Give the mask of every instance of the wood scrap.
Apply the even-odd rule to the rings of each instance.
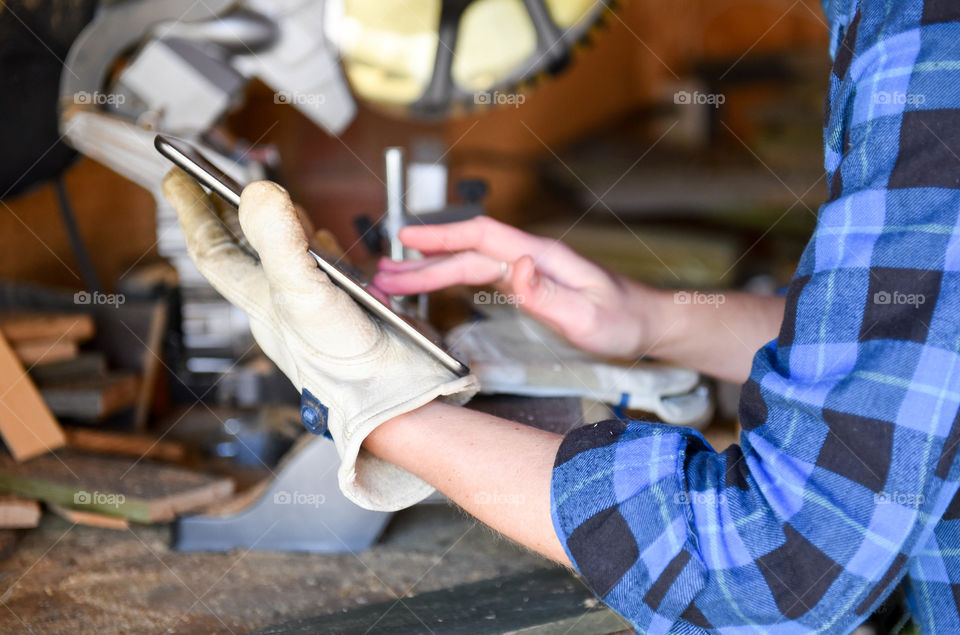
[[[44,363],[60,362],[74,358],[78,353],[77,342],[62,339],[60,340],[34,340],[17,343],[12,346],[16,354],[22,364],[28,367]]]
[[[64,340],[76,342],[84,341],[91,338],[95,331],[94,322],[90,315],[78,313],[33,312],[17,311],[0,313],[0,330],[10,343],[16,345],[22,342],[41,340]]]
[[[37,527],[41,514],[40,506],[36,501],[3,494],[0,498],[0,528],[11,529]]]
[[[60,427],[5,338],[0,333],[0,434],[14,458],[20,461],[42,454],[65,445],[66,439]]]
[[[48,385],[41,388],[41,394],[48,407],[55,415],[88,420],[97,420],[135,405],[139,391],[139,378],[133,373],[112,373],[102,377],[97,377],[60,384]]]
[[[142,369],[142,379],[138,396],[136,402],[133,427],[137,430],[145,430],[153,399],[154,391],[158,372],[161,365],[162,345],[167,326],[168,307],[166,302],[161,301],[155,303],[151,317],[149,330],[144,353]]]
[[[47,363],[36,364],[27,370],[37,385],[41,386],[58,383],[63,383],[106,375],[107,369],[106,359],[102,353],[96,352],[82,353],[71,359]]]
[[[203,474],[146,460],[134,461],[85,453],[70,449],[65,449],[53,454],[42,455],[24,463],[17,463],[8,456],[0,456],[0,491],[84,511],[119,517],[142,523],[168,522],[183,513],[206,507],[230,497],[234,488],[232,479]]]
[[[186,457],[187,453],[185,446],[179,442],[167,440],[159,440],[149,436],[93,430],[82,428],[65,428],[68,446],[77,450],[124,456],[131,456],[135,458],[151,458],[171,462],[180,462]]]
[[[129,528],[129,521],[123,518],[116,517],[98,513],[64,507],[53,503],[48,503],[47,506],[49,510],[64,519],[77,524],[117,530],[124,530]]]

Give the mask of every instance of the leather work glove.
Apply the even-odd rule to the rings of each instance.
[[[593,355],[575,347],[539,322],[514,308],[488,306],[483,309],[484,319],[460,325],[449,332],[446,339],[468,360],[481,386],[481,392],[547,397],[579,396],[626,408],[652,412],[666,423],[702,428],[712,415],[713,407],[709,392],[701,383],[700,376],[696,371],[659,362],[612,360]]]
[[[301,392],[301,413],[306,427],[316,434],[326,433],[333,439],[341,459],[338,474],[339,487],[348,498],[368,510],[393,511],[419,502],[434,490],[413,474],[368,453],[360,447],[367,435],[386,420],[419,407],[438,397],[460,405],[476,393],[478,386],[474,376],[456,377],[425,351],[370,316],[320,270],[308,252],[308,241],[288,192],[270,181],[253,182],[243,190],[238,217],[245,237],[260,256],[259,262],[242,250],[215,216],[233,212],[207,195],[191,177],[176,167],[164,178],[163,193],[178,214],[192,261],[215,289],[249,316],[252,334],[262,349]]]

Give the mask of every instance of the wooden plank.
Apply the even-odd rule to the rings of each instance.
[[[71,359],[49,363],[38,364],[28,369],[30,375],[38,386],[82,380],[105,375],[107,371],[106,359],[102,353],[96,352],[82,353]]]
[[[129,528],[129,521],[125,519],[81,510],[68,508],[48,502],[47,506],[52,512],[68,521],[78,524],[117,530],[124,530]]]
[[[54,455],[40,456],[23,463],[16,463],[8,456],[0,457],[0,491],[80,510],[125,518],[135,523],[169,522],[182,513],[203,508],[228,498],[233,493],[233,481],[228,478],[212,476],[144,460],[134,461],[85,453],[65,448]]]
[[[151,316],[149,331],[144,352],[140,390],[136,402],[133,427],[137,430],[145,430],[153,398],[158,373],[161,365],[162,345],[167,326],[168,307],[165,301],[155,303]]]
[[[578,578],[564,568],[550,568],[519,575],[493,579],[403,598],[403,602],[389,601],[329,615],[296,620],[258,630],[251,635],[285,635],[323,633],[353,634],[405,632],[441,632],[447,634],[486,634],[513,633],[536,634],[573,632],[599,634],[620,632],[631,628],[627,622],[597,599]]]
[[[12,529],[17,528],[28,528],[37,526],[41,515],[40,507],[38,501],[25,499],[13,496],[0,496],[0,528]]]
[[[58,340],[51,339],[49,340],[36,340],[24,341],[12,345],[16,355],[22,364],[29,367],[37,364],[57,362],[72,359],[78,355],[78,347],[76,342],[64,339]]]
[[[24,342],[39,340],[66,340],[76,342],[87,340],[93,336],[95,331],[94,322],[91,316],[83,313],[64,313],[15,311],[0,313],[0,330],[9,341],[15,345]]]
[[[8,449],[16,460],[24,460],[63,446],[67,441],[61,429],[4,337],[0,333],[0,433]]]
[[[116,455],[149,458],[172,462],[178,462],[183,460],[187,454],[184,445],[175,441],[159,440],[150,436],[119,433],[81,428],[65,428],[68,446],[77,450]]]
[[[139,390],[139,378],[133,374],[114,373],[105,377],[99,377],[62,384],[49,385],[41,388],[41,394],[48,407],[55,415],[90,420],[97,420],[135,405]]]

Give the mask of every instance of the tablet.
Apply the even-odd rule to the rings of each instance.
[[[391,327],[427,352],[458,377],[469,374],[468,367],[424,333],[405,317],[397,313],[389,306],[367,291],[364,284],[340,266],[327,260],[308,248],[319,268],[326,273],[332,282],[344,291],[369,313]],[[158,151],[206,187],[235,208],[239,207],[242,186],[224,172],[218,168],[197,149],[185,141],[157,134],[154,144]],[[241,249],[257,259],[257,254],[245,239],[239,227],[231,227],[217,216],[219,220],[236,240]]]

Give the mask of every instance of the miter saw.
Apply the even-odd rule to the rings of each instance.
[[[221,135],[224,116],[241,104],[247,82],[257,77],[273,90],[275,103],[293,106],[332,136],[341,133],[356,116],[355,96],[406,116],[435,118],[453,115],[490,102],[481,96],[495,90],[515,91],[544,72],[555,72],[564,66],[572,48],[604,14],[608,3],[595,0],[227,0],[123,0],[103,3],[69,50],[60,79],[59,128],[69,145],[149,190],[157,202],[157,250],[179,271],[186,366],[189,372],[219,376],[236,373],[236,363],[252,345],[246,317],[217,294],[191,263],[176,216],[159,190],[170,163],[153,149],[153,138],[158,132],[189,140],[238,183],[263,178],[271,154]],[[185,518],[178,527],[178,545],[185,549],[227,549],[238,546],[274,549],[333,551],[363,549],[374,541],[390,515],[363,511],[338,494],[334,469],[320,479],[317,467],[336,464],[334,445],[316,439],[289,461],[262,497],[245,511],[230,516]],[[285,506],[284,491],[325,501],[323,507],[302,512]],[[397,209],[383,225],[396,246]],[[403,192],[391,191],[388,198],[394,208],[404,203]],[[224,386],[244,386],[244,381],[223,381]]]
[[[60,128],[69,145],[153,192],[157,205],[157,250],[177,268],[180,278],[186,365],[189,372],[218,374],[229,369],[252,344],[245,316],[218,295],[190,262],[175,213],[159,192],[163,176],[171,164],[152,148],[157,131],[188,139],[201,146],[218,166],[242,183],[264,177],[264,162],[248,146],[219,144],[210,133],[228,111],[238,106],[250,78],[259,77],[281,96],[318,95],[322,98],[288,100],[292,105],[333,135],[342,131],[354,117],[355,107],[334,53],[314,23],[322,24],[323,2],[250,0],[240,3],[224,0],[197,3],[190,0],[132,0],[105,5],[78,37],[65,60],[60,87]]]
[[[332,135],[340,134],[354,118],[356,110],[350,88],[366,100],[415,116],[441,116],[474,104],[482,92],[517,86],[544,71],[562,67],[572,47],[603,12],[605,3],[587,0],[241,0],[211,0],[199,4],[190,0],[127,0],[104,4],[70,49],[60,81],[60,130],[70,145],[151,191],[157,202],[158,251],[178,268],[183,293],[184,343],[189,371],[218,373],[227,370],[251,344],[245,317],[218,296],[191,264],[174,213],[158,191],[169,163],[152,149],[152,137],[159,132],[190,140],[241,184],[264,176],[263,158],[244,145],[224,145],[213,132],[226,113],[240,105],[247,82],[256,76],[273,89],[277,104],[290,104]]]

